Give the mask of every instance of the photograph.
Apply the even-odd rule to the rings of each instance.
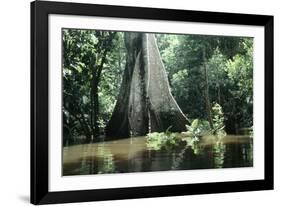
[[[273,35],[273,15],[245,13],[219,12],[208,10],[185,10],[166,8],[41,1],[31,2],[30,86],[30,203],[37,204],[66,203],[191,195],[264,190],[274,189],[273,96]]]
[[[119,173],[148,172],[253,167],[253,143],[255,136],[253,129],[253,97],[254,37],[193,34],[161,33],[103,30],[76,28],[61,28],[62,55],[61,59],[62,85],[62,100],[62,176],[81,175],[95,175]]]

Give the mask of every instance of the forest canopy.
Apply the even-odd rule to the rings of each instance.
[[[198,120],[208,122],[208,126],[214,128],[221,122],[224,126],[227,133],[236,134],[242,129],[252,127],[253,123],[253,38],[247,37],[215,36],[188,34],[183,35],[167,34],[154,34],[156,42],[167,79],[169,90],[180,110],[188,119],[187,124],[191,124],[193,120]],[[129,64],[131,56],[135,55],[132,61],[138,61],[137,55],[133,54],[135,50],[129,49],[130,45],[126,41],[131,32],[121,32],[72,29],[63,29],[62,33],[63,49],[63,118],[64,144],[70,144],[80,141],[98,141],[100,137],[106,136],[106,131],[112,117],[122,90],[127,89],[123,87],[127,67],[134,67]],[[144,49],[140,53],[144,55]],[[139,60],[140,66],[143,62]]]

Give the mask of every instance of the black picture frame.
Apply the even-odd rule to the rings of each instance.
[[[109,200],[168,196],[202,194],[233,192],[261,190],[268,190],[273,189],[274,182],[273,173],[273,16],[244,14],[192,11],[163,9],[100,5],[72,3],[35,1],[31,3],[31,184],[31,203],[36,204],[64,203],[71,202]],[[265,62],[264,66],[265,74],[264,78],[265,84],[265,135],[264,153],[265,155],[264,170],[265,176],[263,180],[253,180],[207,183],[155,186],[126,188],[104,189],[80,190],[53,192],[49,192],[48,187],[48,160],[48,123],[49,100],[48,91],[48,14],[58,14],[109,17],[179,21],[214,23],[225,24],[248,25],[264,26],[265,30],[265,48],[264,52]]]

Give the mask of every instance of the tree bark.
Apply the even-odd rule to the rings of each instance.
[[[97,82],[94,86],[93,91],[93,115],[94,113],[93,118],[94,119],[93,126],[93,130],[94,128],[93,132],[94,137],[97,137],[99,134],[99,125],[98,121],[99,111],[99,101],[98,90],[98,86]]]
[[[116,105],[112,116],[107,126],[106,131],[107,136],[116,137],[123,137],[125,138],[131,135],[136,136],[144,135],[150,132],[161,132],[165,131],[169,128],[170,131],[185,131],[188,120],[177,104],[171,93],[167,76],[160,55],[155,38],[154,34],[134,33],[125,33],[125,42],[128,55],[122,83]]]
[[[140,59],[142,54],[140,50],[137,56],[135,63],[135,65],[132,76],[132,80],[130,89],[129,104],[129,111],[128,115],[129,123],[129,127],[131,131],[131,135],[136,136],[146,135],[148,132],[148,121],[147,104],[146,97],[144,71],[145,73],[143,64]]]
[[[128,113],[129,115],[129,99],[130,95],[131,85],[133,70],[135,66],[135,61],[139,52],[140,52],[141,48],[140,33],[125,33],[124,38],[127,51],[127,56],[125,68],[121,85],[119,93],[115,107],[111,118],[107,125],[106,130],[106,135],[108,136],[120,138],[121,137],[129,137],[131,133],[130,131],[129,118]]]
[[[167,75],[158,49],[155,37],[153,34],[143,34],[143,46],[146,77],[147,96],[151,128],[149,132],[161,132],[165,131],[169,128],[170,131],[175,132],[185,131],[188,120],[179,107],[171,93]]]

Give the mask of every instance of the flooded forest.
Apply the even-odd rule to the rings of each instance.
[[[165,34],[137,32],[124,32],[76,29],[62,29],[63,58],[62,73],[63,77],[62,111],[63,119],[63,170],[63,175],[78,175],[178,170],[253,167],[253,38],[247,37],[220,36],[191,34]]]

